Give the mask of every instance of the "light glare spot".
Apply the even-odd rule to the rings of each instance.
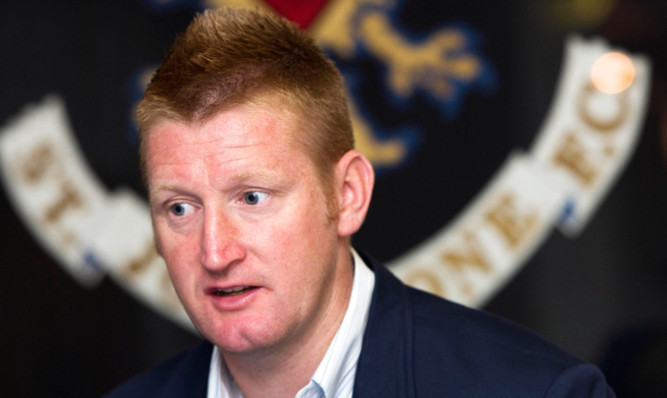
[[[603,55],[596,60],[591,69],[591,77],[593,84],[598,90],[608,94],[617,94],[628,88],[633,82],[635,75],[634,65],[628,56],[619,52],[610,52]]]

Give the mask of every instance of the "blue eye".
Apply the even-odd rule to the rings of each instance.
[[[188,204],[184,203],[177,203],[170,206],[170,210],[174,215],[178,216],[182,216],[186,215],[191,208],[192,206]]]
[[[243,194],[243,199],[245,203],[251,205],[255,205],[261,202],[267,198],[268,194],[264,192],[252,191]]]

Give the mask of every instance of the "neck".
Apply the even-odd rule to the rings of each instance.
[[[354,278],[354,271],[348,247],[344,252],[339,252],[339,263],[336,269],[333,288],[328,299],[329,304],[313,327],[301,334],[292,338],[289,343],[256,352],[238,354],[221,352],[229,371],[246,398],[263,397],[294,397],[300,389],[307,385],[322,359],[341,324],[347,309]]]

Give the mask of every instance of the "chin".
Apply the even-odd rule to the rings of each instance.
[[[202,333],[206,338],[219,348],[222,352],[232,354],[249,354],[255,352],[263,351],[275,345],[277,339],[271,335],[265,335],[262,330],[257,330],[256,324],[249,328],[240,325],[237,327],[226,324],[218,327],[210,333]]]

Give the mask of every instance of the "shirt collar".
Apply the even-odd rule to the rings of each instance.
[[[341,392],[350,391],[342,396],[351,396],[356,368],[362,344],[363,336],[366,326],[375,279],[374,275],[355,250],[352,251],[355,266],[353,286],[348,306],[342,322],[325,355],[315,372],[310,383],[302,391],[308,389],[312,384],[316,384],[323,393],[325,397],[330,398],[341,395]],[[302,396],[300,391],[297,397]]]
[[[321,397],[332,398],[338,396],[351,396],[356,373],[356,369],[368,316],[375,280],[375,276],[356,251],[351,249],[354,263],[354,279],[348,307],[340,326],[320,363],[308,384],[297,393],[296,397]],[[218,348],[214,346],[209,373],[207,398],[238,398],[242,397],[240,390],[227,370]]]

